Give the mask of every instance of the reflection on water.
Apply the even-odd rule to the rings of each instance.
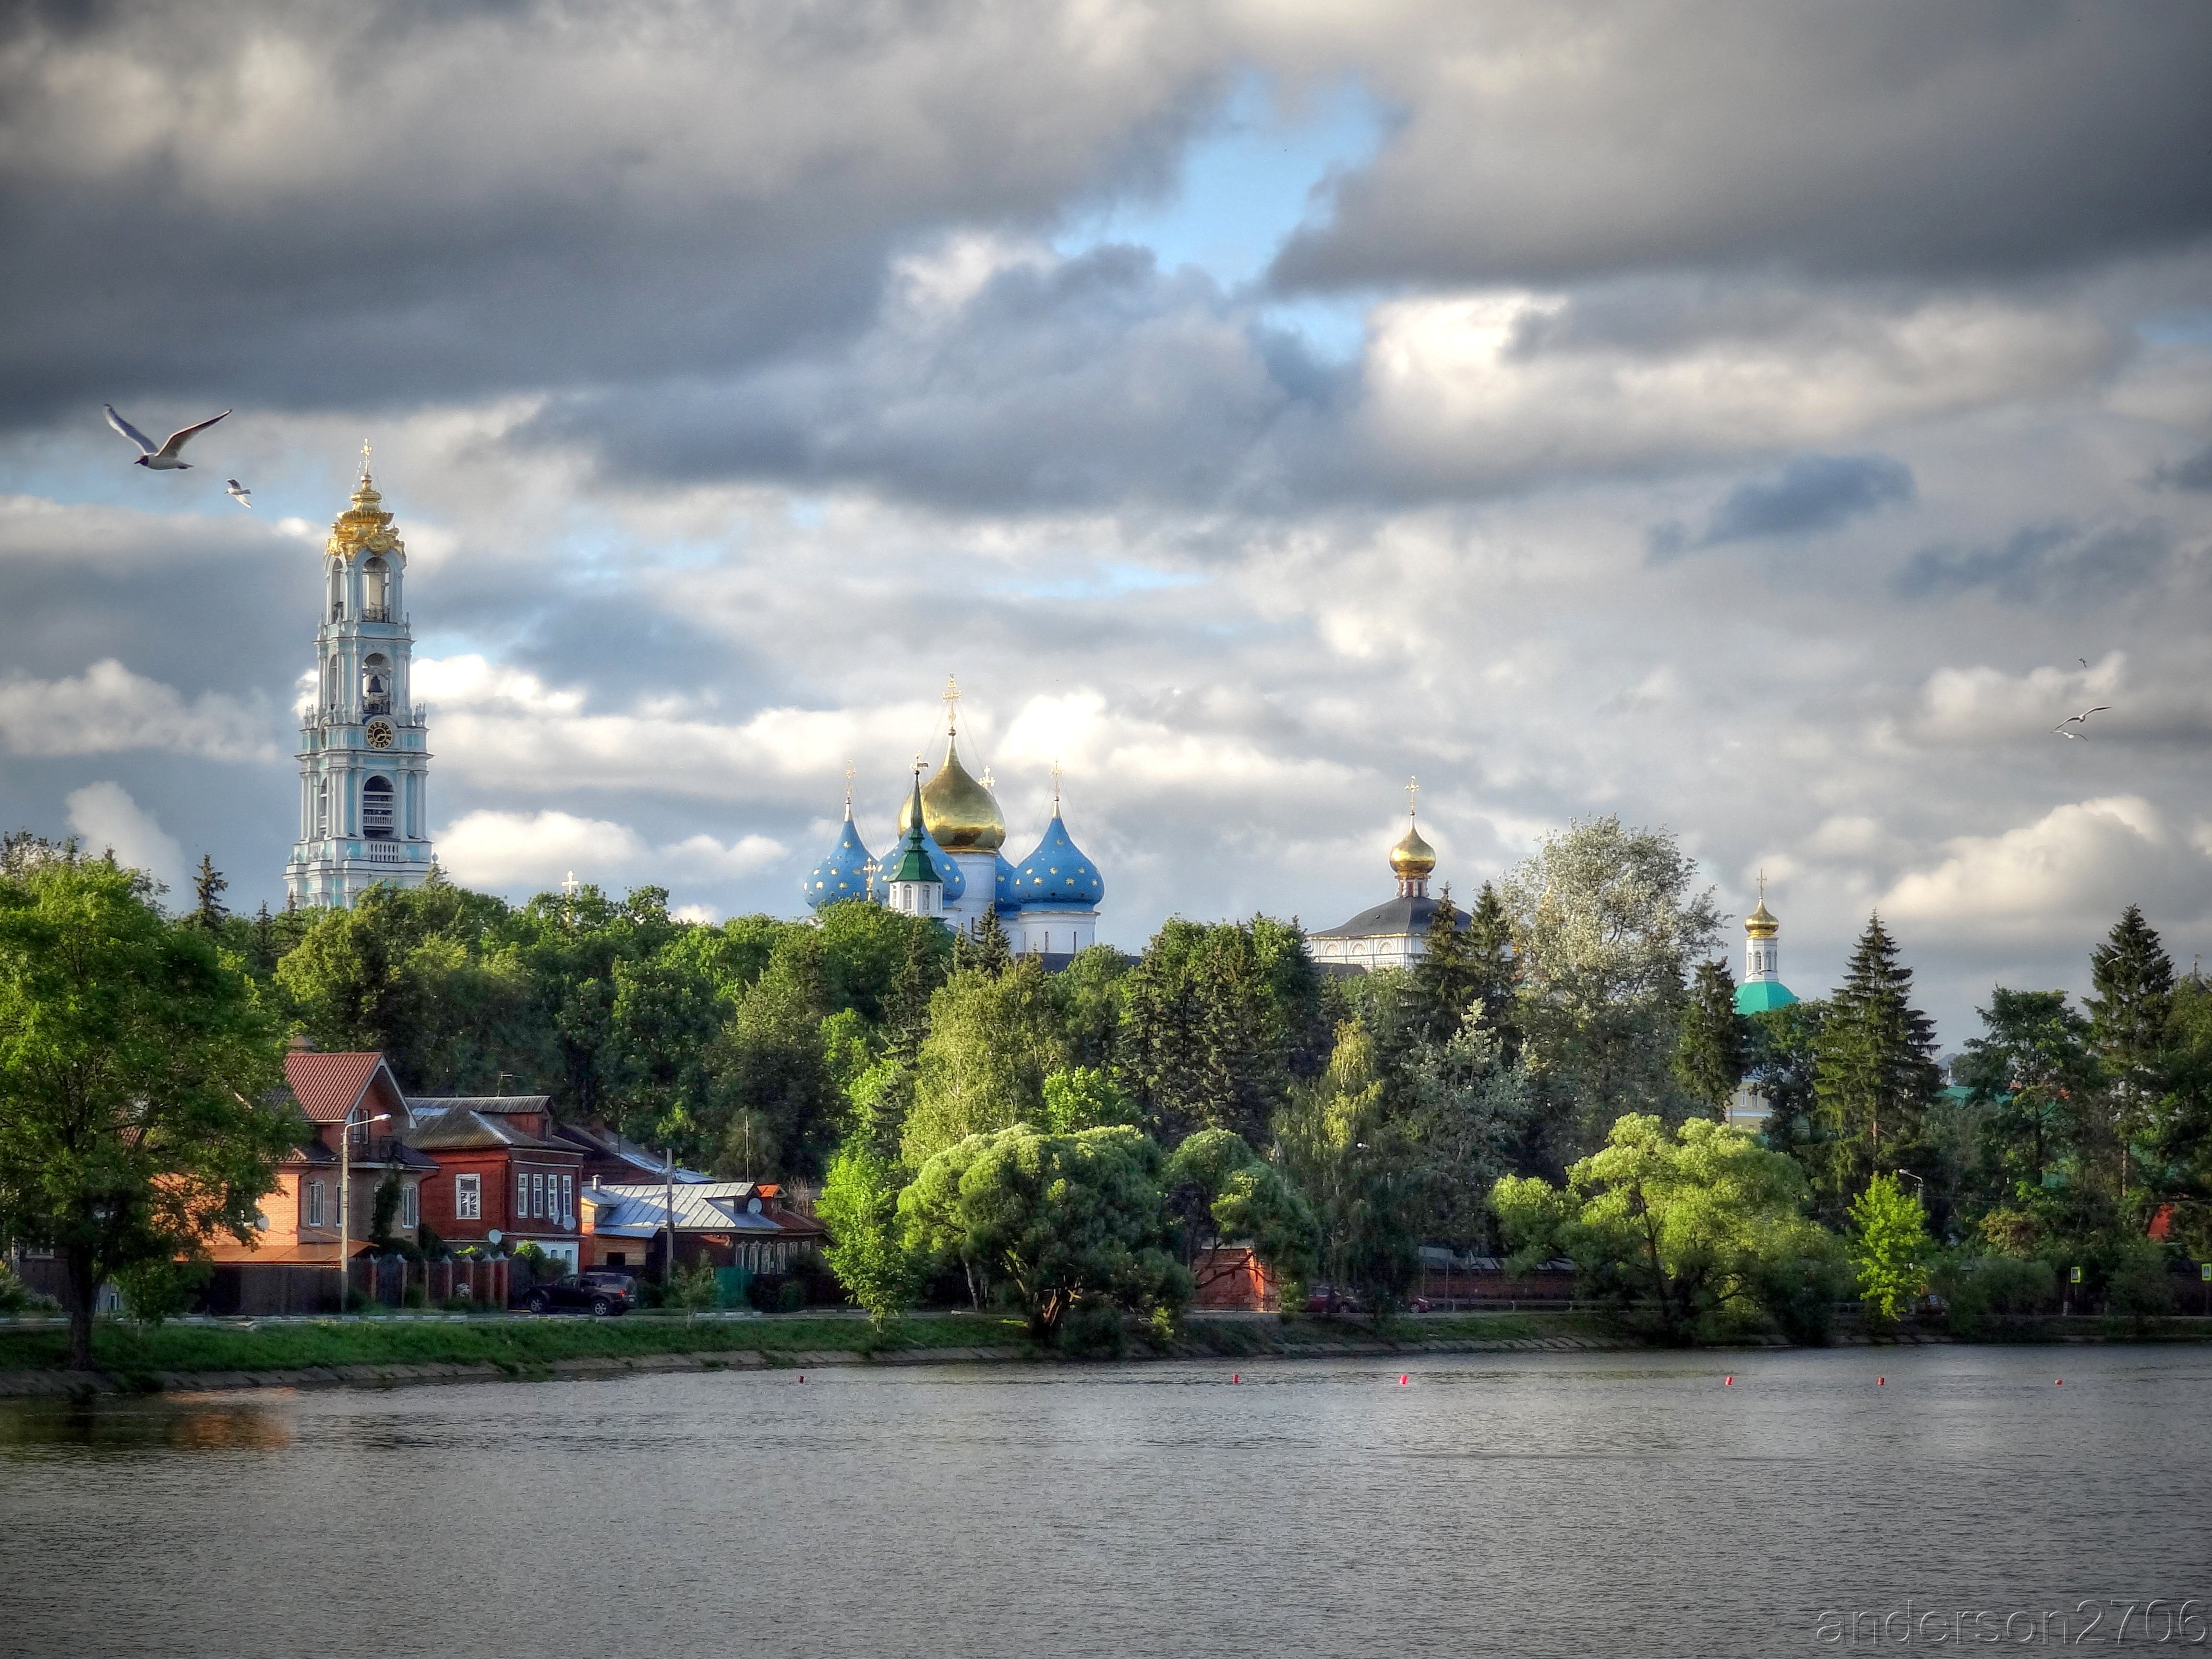
[[[1352,1362],[1214,1364],[775,1372],[0,1407],[0,1650],[222,1656],[550,1655],[1264,1655],[1273,1659],[1413,1654],[1764,1655],[1845,1651],[1820,1638],[1825,1610],[2053,1609],[2083,1598],[2212,1596],[2212,1354],[2196,1350],[1937,1350],[1621,1358],[1547,1353],[1404,1364]]]

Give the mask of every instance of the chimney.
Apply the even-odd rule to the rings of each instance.
[[[295,1032],[288,1038],[287,1048],[289,1052],[316,1052],[317,1045],[303,1032]]]

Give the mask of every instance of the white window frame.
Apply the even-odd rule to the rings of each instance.
[[[574,1174],[564,1174],[560,1176],[561,1194],[561,1217],[564,1226],[574,1226]]]
[[[420,1226],[419,1183],[409,1182],[403,1183],[401,1193],[400,1224],[404,1228],[413,1229]]]
[[[545,1215],[544,1204],[544,1177],[542,1172],[533,1172],[531,1180],[532,1188],[530,1213],[532,1218],[544,1218]]]
[[[455,1180],[455,1216],[457,1220],[480,1220],[482,1217],[482,1178],[479,1174],[459,1174]]]
[[[526,1171],[517,1170],[516,1178],[515,1219],[519,1221],[527,1218],[529,1210],[529,1176]]]
[[[305,1225],[319,1230],[325,1225],[324,1217],[325,1189],[325,1182],[319,1178],[307,1182],[305,1212]]]

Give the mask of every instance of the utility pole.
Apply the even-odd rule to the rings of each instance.
[[[342,1125],[340,1154],[341,1169],[338,1197],[338,1227],[339,1231],[338,1267],[340,1277],[340,1313],[346,1312],[350,1292],[348,1253],[349,1218],[349,1153],[351,1128],[355,1126],[357,1106],[349,1109]],[[389,1121],[389,1113],[358,1121],[365,1128],[375,1123]]]

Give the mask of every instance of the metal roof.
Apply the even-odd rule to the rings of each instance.
[[[378,1051],[325,1053],[311,1050],[291,1050],[284,1055],[286,1081],[309,1120],[319,1122],[341,1122],[359,1105],[378,1073],[382,1072],[395,1099],[405,1100]]]
[[[1400,896],[1365,910],[1342,925],[1310,935],[1314,938],[1353,938],[1397,937],[1424,934],[1442,900],[1431,898]],[[1469,914],[1462,908],[1456,912],[1455,929],[1462,932],[1469,926]]]

